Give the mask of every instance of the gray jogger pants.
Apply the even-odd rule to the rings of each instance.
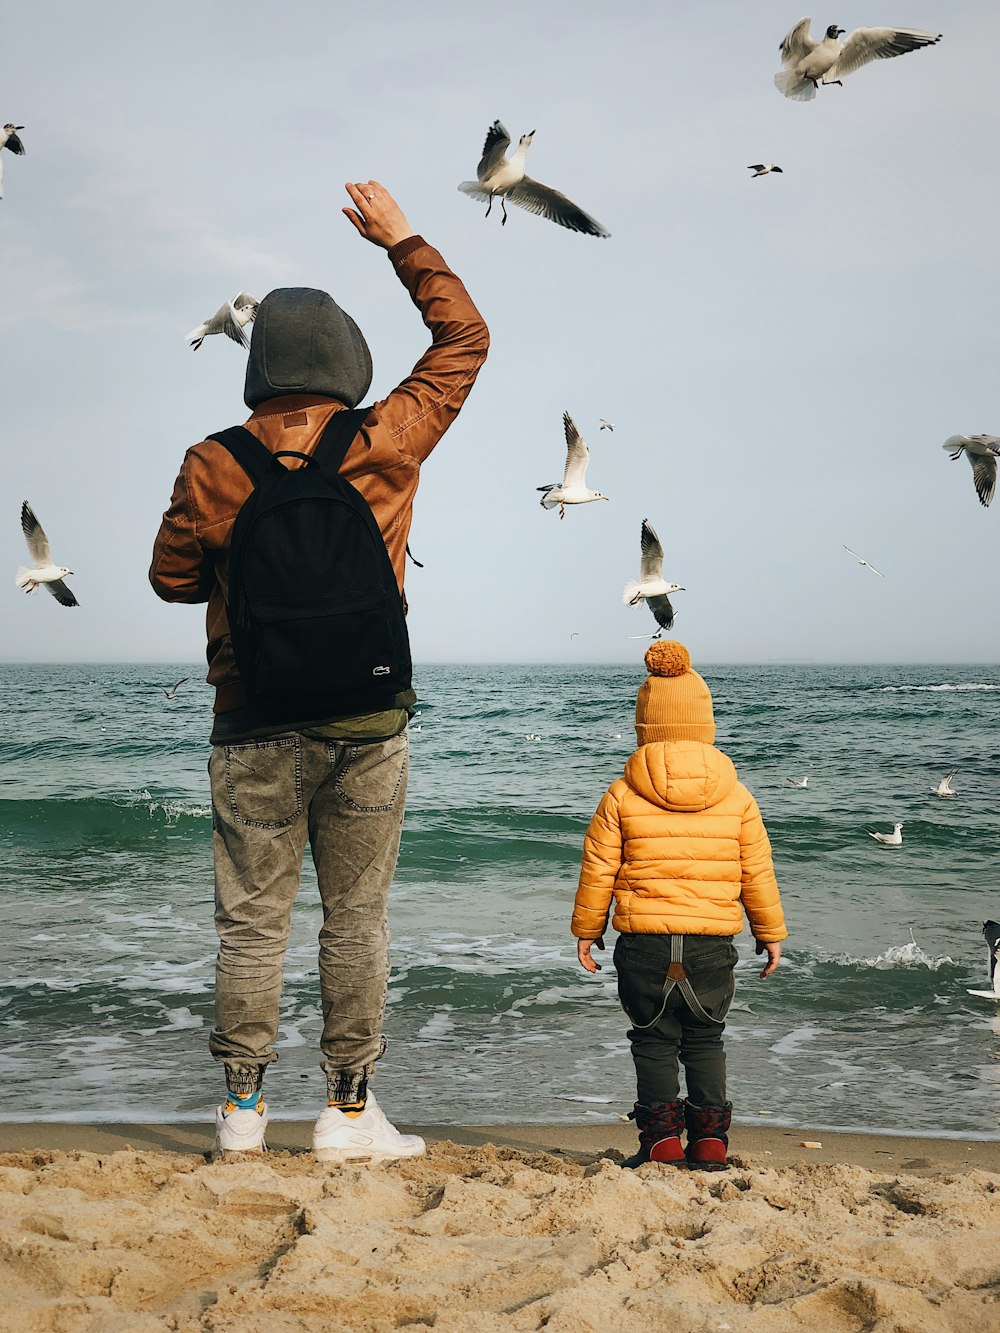
[[[385,1047],[382,1028],[388,978],[388,895],[398,856],[407,781],[408,738],[405,731],[384,742],[349,744],[290,733],[258,741],[213,747],[210,763],[215,874],[215,920],[220,942],[216,970],[215,1024],[209,1046],[214,1058],[249,1072],[278,1058],[273,1046],[278,1029],[283,963],[306,842],[310,844],[325,916],[319,939],[319,972],[324,1026],[320,1043],[331,1096],[350,1101],[368,1078]]]

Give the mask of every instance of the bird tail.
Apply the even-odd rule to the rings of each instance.
[[[793,70],[783,70],[774,75],[774,82],[779,91],[787,98],[800,101],[809,101],[814,99],[816,95],[816,88],[810,80],[804,79]]]
[[[486,201],[490,199],[490,191],[484,189],[480,182],[476,181],[463,181],[457,187],[460,191],[474,198]]]
[[[947,451],[953,460],[960,457],[965,440],[965,436],[957,435],[948,438],[944,443],[942,448]]]
[[[623,602],[628,605],[636,606],[645,599],[640,590],[641,586],[639,582],[631,580],[625,584],[623,595]]]
[[[23,566],[19,566],[15,580],[16,586],[23,588],[29,594],[34,594],[37,590],[37,585],[33,580],[32,575],[32,571]]]

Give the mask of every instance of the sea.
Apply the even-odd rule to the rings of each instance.
[[[702,667],[715,699],[719,743],[757,798],[770,834],[789,932],[779,972],[762,982],[749,933],[738,937],[737,993],[727,1027],[729,1090],[736,1122],[973,1137],[1000,1137],[1000,1004],[967,993],[988,983],[989,967],[981,923],[1000,918],[1000,669],[980,666],[766,664]],[[642,667],[575,665],[422,665],[415,672],[419,701],[411,726],[411,776],[402,848],[391,897],[392,973],[385,1024],[390,1046],[374,1083],[381,1103],[400,1124],[614,1123],[633,1106],[634,1080],[608,941],[602,972],[588,976],[577,964],[569,924],[584,831],[595,806],[634,748],[634,702]],[[208,1054],[215,951],[208,760],[212,694],[198,664],[0,665],[0,1119],[9,1120],[131,1121],[210,1120],[221,1093],[220,1071]],[[287,952],[277,1063],[268,1068],[266,1094],[276,1117],[311,1118],[323,1104],[316,943],[322,915],[308,854]],[[902,847],[883,847],[867,835],[904,821]],[[953,768],[956,797],[942,800],[932,789]],[[168,700],[164,691],[183,675],[191,678]]]

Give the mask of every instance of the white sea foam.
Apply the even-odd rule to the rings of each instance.
[[[434,1013],[426,1023],[415,1034],[416,1039],[434,1040],[447,1036],[454,1029],[455,1025],[450,1013],[452,1006],[446,1005]]]
[[[949,683],[918,685],[907,684],[878,687],[868,692],[963,692],[986,691],[1000,691],[1000,684],[975,682]]]
[[[934,958],[924,952],[913,940],[912,941],[902,946],[892,946],[883,953],[873,958],[858,959],[845,954],[837,956],[831,960],[843,966],[884,970],[903,967],[908,968],[924,967],[933,972],[946,965],[955,966],[955,960],[946,955]]]

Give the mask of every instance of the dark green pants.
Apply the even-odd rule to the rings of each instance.
[[[644,1106],[677,1100],[680,1095],[679,1063],[684,1066],[688,1100],[700,1106],[720,1106],[726,1103],[726,1063],[723,1043],[724,1019],[733,998],[738,955],[730,936],[683,936],[683,966],[696,995],[708,1015],[720,1022],[709,1023],[692,1012],[678,987],[674,986],[661,1016],[653,1023],[663,1004],[663,989],[671,959],[671,935],[621,934],[617,940],[614,955],[620,1001],[633,1026],[628,1032],[637,1078],[637,1102]]]

